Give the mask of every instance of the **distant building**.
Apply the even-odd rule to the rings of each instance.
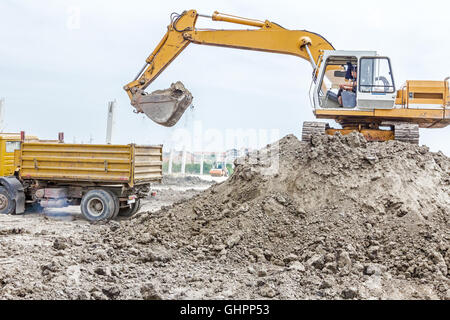
[[[223,162],[225,161],[230,164],[233,164],[235,159],[246,155],[251,151],[247,147],[240,150],[236,149],[231,149],[224,152],[203,152],[203,161],[206,163]],[[200,163],[202,158],[202,152],[186,152],[186,164]],[[173,163],[181,163],[182,159],[183,151],[173,151]],[[163,152],[163,163],[169,162],[170,157],[170,152]]]
[[[181,151],[174,151],[173,156],[173,163],[180,163],[182,162],[183,152]],[[195,157],[194,153],[188,152],[186,152],[186,164],[193,164],[197,162],[195,158]],[[169,162],[170,156],[170,152],[163,152],[163,163]]]

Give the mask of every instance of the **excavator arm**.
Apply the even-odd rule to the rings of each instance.
[[[148,94],[144,91],[173,60],[191,43],[198,44],[294,55],[309,61],[316,70],[322,50],[334,50],[333,46],[324,38],[318,34],[306,31],[290,30],[284,28],[275,23],[268,21],[262,21],[244,18],[223,14],[216,12],[211,16],[200,15],[194,10],[184,11],[181,15],[172,14],[171,21],[166,34],[154,50],[148,57],[144,66],[133,81],[127,84],[124,88],[131,100],[131,104],[136,108],[136,112],[145,114],[150,118],[161,125],[172,126],[176,123],[192,101],[192,94],[179,82],[173,84],[171,88],[166,90],[161,90]],[[198,17],[205,17],[210,18],[214,21],[222,21],[249,26],[256,27],[256,29],[232,30],[199,29],[195,27]]]

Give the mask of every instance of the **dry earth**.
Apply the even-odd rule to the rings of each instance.
[[[162,184],[155,199],[150,199],[136,218],[94,225],[83,220],[78,213],[49,212],[45,215],[0,216],[0,299],[259,299],[264,298],[287,299],[450,299],[449,269],[450,159],[440,153],[432,153],[426,148],[399,142],[367,143],[361,135],[355,133],[348,136],[314,136],[309,144],[301,142],[291,135],[249,157],[237,160],[234,174],[227,180],[202,191],[207,185],[197,187]]]

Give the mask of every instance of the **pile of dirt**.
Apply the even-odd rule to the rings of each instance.
[[[163,209],[155,214],[144,214],[129,222],[121,231],[132,233],[173,259],[182,260],[188,265],[193,261],[204,276],[217,274],[216,263],[230,267],[228,277],[256,278],[256,283],[236,290],[234,297],[329,298],[450,298],[449,282],[450,252],[449,248],[450,176],[450,159],[441,153],[430,153],[428,148],[395,141],[380,143],[367,143],[363,136],[356,132],[346,136],[313,136],[310,144],[301,142],[292,134],[263,150],[236,161],[235,173],[228,180],[211,188],[189,200]]]
[[[167,188],[153,188],[153,190],[156,194],[155,196],[149,195],[147,198],[148,202],[145,203],[142,210],[145,211],[157,211],[163,206],[172,205],[183,201],[191,198],[195,195],[199,193],[199,191],[192,188],[193,186],[187,186],[183,189],[175,190],[171,187]],[[202,191],[208,187],[201,184],[199,185],[194,185],[194,187],[203,187]],[[146,208],[150,206],[152,210]]]
[[[450,159],[440,153],[431,153],[427,148],[400,142],[368,143],[359,133],[344,136],[313,136],[310,143],[305,143],[290,135],[261,151],[237,160],[234,174],[227,180],[199,193],[193,191],[186,200],[186,190],[177,187],[157,194],[163,207],[155,212],[157,204],[129,220],[112,221],[105,224],[91,224],[85,220],[57,221],[44,217],[0,216],[0,299],[325,299],[450,299],[450,251],[449,247],[450,179]]]

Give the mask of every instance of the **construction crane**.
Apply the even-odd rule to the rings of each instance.
[[[439,81],[430,81],[408,80],[401,87],[396,87],[389,57],[378,55],[376,51],[355,51],[335,50],[331,43],[320,35],[309,31],[288,30],[273,22],[250,19],[215,12],[212,16],[199,14],[196,10],[189,10],[179,14],[173,13],[166,34],[147,59],[144,66],[133,81],[124,87],[137,113],[145,113],[150,119],[164,126],[173,126],[192,102],[192,95],[181,82],[173,83],[170,89],[156,91],[150,94],[144,91],[173,60],[191,43],[293,55],[308,61],[313,69],[310,99],[314,115],[319,119],[333,119],[343,128],[331,128],[327,122],[303,122],[302,140],[309,140],[312,134],[322,132],[332,135],[336,133],[347,134],[355,130],[359,131],[370,141],[384,141],[394,139],[414,143],[419,143],[419,128],[442,128],[450,125],[450,107],[449,78]],[[231,30],[200,29],[195,27],[199,17],[247,26],[255,27],[255,29]],[[353,78],[350,71],[358,71]]]

